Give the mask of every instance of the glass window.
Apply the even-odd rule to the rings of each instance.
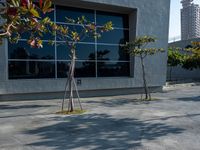
[[[129,28],[129,16],[125,14],[111,13],[99,11],[97,11],[97,16],[96,14],[97,25],[101,25],[101,26],[105,24],[107,22],[112,21],[113,25],[113,27],[124,28]]]
[[[98,77],[116,77],[125,76],[129,76],[130,74],[129,62],[109,62],[101,61],[103,62],[98,62],[97,67],[98,73]]]
[[[91,61],[76,61],[75,73],[75,77],[94,77],[96,76],[95,69],[96,71],[95,66],[95,62]],[[59,61],[57,64],[58,72],[57,70],[58,74],[58,78],[63,78],[68,76],[69,67],[70,63],[70,61]]]
[[[69,28],[70,31],[81,33],[84,29],[83,27],[77,24],[66,23],[66,17],[74,19],[77,19],[78,17],[85,16],[87,20],[91,22],[95,22],[97,26],[101,26],[110,20],[114,25],[114,30],[107,32],[102,33],[101,38],[96,39],[91,35],[85,35],[81,37],[80,42],[76,44],[76,56],[77,56],[75,72],[75,77],[112,77],[129,76],[130,72],[129,63],[130,65],[130,59],[129,54],[121,47],[125,42],[129,41],[129,15],[108,12],[98,11],[88,9],[76,8],[61,6],[56,6],[56,11],[52,11],[51,13],[48,13],[48,17],[65,27]],[[54,78],[56,77],[55,73],[57,72],[57,78],[63,78],[67,77],[67,73],[69,69],[70,58],[70,48],[65,43],[66,39],[63,40],[58,33],[55,36],[51,34],[44,34],[41,38],[43,41],[43,48],[38,49],[36,48],[32,48],[27,44],[27,40],[30,36],[31,33],[24,33],[21,38],[17,44],[8,43],[8,61],[9,79],[22,79],[45,78]],[[47,40],[51,40],[55,41],[56,45],[49,45]],[[99,27],[96,32],[101,32]],[[46,16],[47,15],[42,15],[42,18]],[[68,42],[71,41],[67,38]]]
[[[76,47],[76,55],[78,60],[95,60],[95,45],[93,44],[77,44]],[[70,60],[70,48],[64,43],[57,43],[57,59],[60,60]]]
[[[102,43],[117,44],[122,44],[126,43],[129,39],[129,31],[127,30],[116,29],[111,31],[103,33],[102,34],[101,38],[98,38],[98,43]]]
[[[85,9],[77,8],[68,7],[62,6],[56,6],[56,21],[59,22],[66,22],[66,17],[71,19],[75,19],[75,21],[78,17],[85,16],[86,19],[91,22],[94,22],[95,18],[94,20],[94,10]]]
[[[48,43],[44,42],[43,44],[43,48],[31,48],[30,45],[26,44],[28,43],[24,41],[20,41],[16,44],[9,43],[8,46],[8,51],[9,59],[55,59],[55,46],[49,45]]]
[[[53,34],[47,33],[42,33],[42,36],[41,36],[38,34],[34,33],[34,35],[33,33],[34,37],[38,37],[42,40],[55,40],[55,36]],[[31,36],[31,32],[25,32],[27,33],[22,33],[21,35],[21,39],[29,39]]]
[[[104,45],[98,45],[97,50],[97,59],[100,60],[106,60],[106,61],[110,60],[113,61],[111,60],[118,61],[128,61],[129,59],[129,53],[128,55],[127,51],[125,51],[123,47],[119,45],[118,46]]]
[[[9,61],[9,79],[27,79],[44,78],[55,78],[55,63],[53,62],[47,62],[29,61]]]

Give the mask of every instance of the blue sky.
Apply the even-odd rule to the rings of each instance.
[[[179,36],[181,35],[180,31],[181,33],[180,24],[180,10],[182,7],[181,3],[179,2],[182,0],[171,0],[171,4],[170,17],[170,25],[169,34],[169,38],[173,38],[174,37]],[[200,0],[194,0],[194,3],[199,4],[200,4]]]

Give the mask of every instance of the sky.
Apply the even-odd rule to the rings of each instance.
[[[180,10],[182,7],[181,3],[179,2],[182,0],[171,0],[171,4],[170,17],[170,23],[169,36],[169,40],[175,37],[180,37],[181,33],[180,17]],[[200,0],[194,0],[194,1],[195,4],[199,4],[200,6]]]

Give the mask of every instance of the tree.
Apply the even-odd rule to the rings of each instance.
[[[151,94],[148,87],[147,83],[145,67],[144,60],[148,55],[153,55],[159,52],[164,52],[164,49],[160,48],[147,48],[147,44],[148,46],[151,42],[152,43],[156,42],[156,39],[152,37],[148,36],[143,36],[135,39],[134,41],[126,43],[125,48],[129,52],[131,56],[136,56],[140,58],[141,62],[142,72],[142,76],[144,88],[145,96],[145,100],[151,100]]]
[[[68,112],[73,112],[74,110],[74,97],[73,95],[74,87],[78,98],[78,101],[80,105],[81,111],[82,109],[82,107],[79,99],[79,95],[76,83],[74,77],[75,68],[76,62],[76,44],[81,41],[85,39],[84,38],[88,36],[92,36],[95,38],[99,38],[101,37],[101,33],[109,31],[113,29],[112,24],[112,22],[108,22],[102,26],[97,28],[97,25],[94,23],[87,20],[86,19],[83,15],[82,17],[75,19],[77,20],[67,18],[66,21],[69,23],[73,24],[77,24],[81,27],[81,31],[77,31],[76,29],[71,29],[70,31],[68,27],[58,26],[57,26],[56,30],[57,36],[61,41],[65,41],[66,46],[70,46],[69,47],[71,51],[70,52],[71,61],[68,74],[68,79],[66,83],[65,90],[65,92],[62,103],[61,112],[65,111],[64,110],[64,103],[66,95],[67,89],[68,87],[70,93],[68,107]]]
[[[195,69],[200,68],[200,42],[192,42],[192,46],[191,47],[184,50],[185,52],[185,59],[182,66],[183,68],[192,70]]]
[[[60,40],[65,41],[65,45],[69,47],[71,51],[70,56],[71,54],[71,61],[68,74],[68,79],[65,88],[65,92],[64,97],[62,103],[62,112],[64,109],[64,103],[66,95],[67,87],[69,87],[69,94],[70,92],[68,107],[68,111],[74,111],[74,106],[73,93],[75,88],[79,101],[79,96],[78,91],[74,77],[75,66],[76,58],[76,44],[81,41],[87,36],[92,36],[95,38],[101,38],[101,33],[106,32],[112,30],[112,22],[108,22],[99,28],[95,23],[89,21],[83,16],[78,18],[74,20],[75,19],[66,18],[66,22],[79,25],[81,27],[81,31],[77,31],[76,29],[71,29],[67,26],[63,25],[59,25],[51,21],[50,17],[41,17],[54,9],[51,8],[52,4],[51,0],[40,0],[39,3],[35,3],[31,0],[8,0],[3,3],[1,3],[0,16],[4,21],[0,26],[0,41],[4,38],[8,38],[12,42],[16,42],[20,39],[21,35],[26,32],[30,32],[31,34],[28,41],[27,41],[30,46],[36,48],[42,48],[42,40],[40,39],[44,34],[49,33],[57,36]],[[49,44],[54,44],[54,41],[49,41]],[[80,101],[79,102],[80,106],[82,110],[82,107]]]
[[[168,66],[173,67],[180,65],[182,68],[191,70],[194,69],[200,68],[200,42],[192,42],[192,45],[185,48],[176,48],[178,47],[169,48],[168,53]]]
[[[170,68],[170,81],[171,79],[172,71],[172,67],[178,66],[178,65],[182,66],[184,62],[185,56],[179,51],[182,49],[175,47],[170,47],[168,50],[168,65]]]

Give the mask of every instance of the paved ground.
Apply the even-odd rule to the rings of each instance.
[[[154,94],[159,100],[148,103],[135,101],[138,96],[136,95],[109,97],[83,99],[83,106],[89,111],[83,115],[65,116],[56,115],[54,114],[59,108],[60,104],[60,100],[42,101],[4,102],[0,103],[0,149],[3,150],[66,150],[74,149],[79,150],[85,149],[86,150],[129,150],[200,150],[200,86],[184,87],[186,86],[180,86],[167,88],[163,93]]]

